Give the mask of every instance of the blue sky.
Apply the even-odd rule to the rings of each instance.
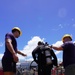
[[[20,27],[22,31],[22,35],[21,37],[17,39],[18,45],[18,49],[22,51],[23,52],[25,52],[28,56],[25,58],[21,56],[19,56],[20,60],[25,60],[30,59],[28,60],[32,59],[31,57],[31,53],[34,48],[36,47],[36,43],[40,40],[43,40],[45,42],[47,41],[49,44],[53,44],[58,45],[62,43],[61,40],[62,36],[67,33],[72,35],[73,39],[74,42],[75,40],[75,33],[74,35],[75,29],[75,1],[73,0],[5,0],[7,1],[3,0],[0,0],[0,60],[4,52],[4,41],[5,35],[7,32],[11,32],[11,29],[15,26],[16,26]],[[62,52],[58,52],[54,50],[56,53],[59,60],[63,59],[62,58]]]

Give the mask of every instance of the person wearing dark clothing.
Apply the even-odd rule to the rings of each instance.
[[[53,49],[58,50],[58,51],[63,50],[63,65],[65,69],[65,75],[75,75],[75,45],[72,41],[72,36],[68,34],[65,34],[62,39],[63,44],[62,45],[58,47],[54,46],[52,46]]]
[[[54,50],[49,50],[51,49],[47,46],[49,45],[46,45],[42,42],[38,42],[38,46],[32,51],[32,55],[34,60],[38,65],[38,75],[51,75],[51,70],[53,66],[53,65],[57,66],[57,58],[54,52],[52,51]],[[53,58],[53,59],[52,60],[52,58]]]
[[[15,26],[12,30],[12,33],[7,33],[5,36],[5,50],[4,54],[2,58],[2,64],[4,75],[14,75],[16,71],[16,63],[17,63],[19,59],[18,58],[17,53],[23,55],[21,56],[25,56],[27,55],[21,52],[17,49],[17,43],[16,38],[17,38],[21,35],[21,31],[20,28],[16,27]]]

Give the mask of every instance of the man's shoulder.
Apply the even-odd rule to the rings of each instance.
[[[37,47],[35,47],[33,51],[37,50],[39,47],[38,45]]]
[[[75,44],[71,41],[69,41],[64,44],[66,45],[73,45]]]
[[[6,39],[13,39],[14,37],[12,33],[6,33],[5,38]]]
[[[6,35],[10,36],[14,36],[13,35],[12,33],[6,33]]]
[[[6,33],[5,37],[6,36],[14,37],[13,36],[13,34],[11,33]]]
[[[69,42],[65,42],[62,46],[62,47],[66,47],[69,46],[67,47],[75,46],[75,43],[71,42],[73,41],[67,41]]]

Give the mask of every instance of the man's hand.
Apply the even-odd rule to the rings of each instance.
[[[16,63],[19,61],[17,54],[15,54],[17,53],[13,54],[13,58]]]
[[[22,53],[22,56],[27,56],[27,55]]]
[[[22,52],[18,50],[17,49],[17,53],[23,56],[28,56]]]

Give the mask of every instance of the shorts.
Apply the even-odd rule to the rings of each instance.
[[[2,60],[2,64],[3,72],[12,72],[16,73],[16,62],[13,61],[13,58],[11,58],[3,57]]]
[[[75,64],[74,64],[67,66],[65,69],[65,75],[75,75]]]

